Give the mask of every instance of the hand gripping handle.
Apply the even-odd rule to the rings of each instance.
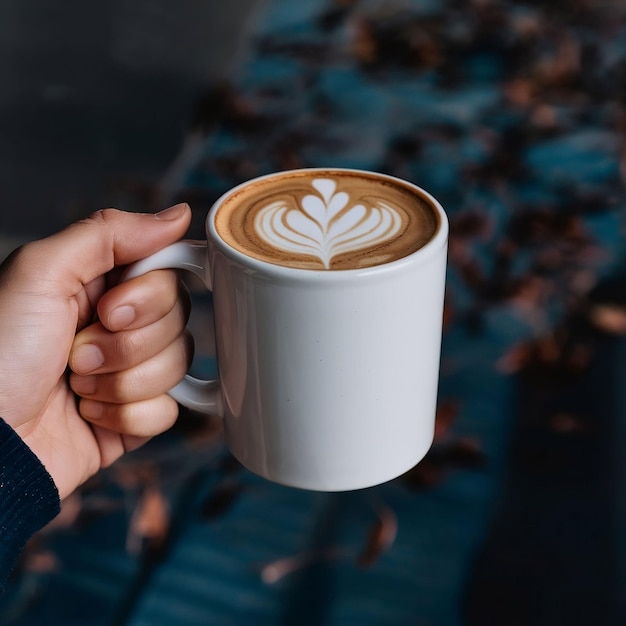
[[[183,269],[191,272],[200,278],[210,291],[211,287],[208,275],[207,260],[207,241],[186,240],[175,243],[129,266],[123,277],[123,282],[157,269]],[[169,395],[184,406],[198,412],[211,415],[222,415],[222,407],[221,396],[217,380],[200,380],[187,374],[184,379],[169,391]]]

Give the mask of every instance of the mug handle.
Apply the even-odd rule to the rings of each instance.
[[[183,269],[191,272],[200,278],[207,288],[211,291],[211,286],[208,281],[207,260],[207,242],[198,240],[183,240],[166,247],[152,255],[130,265],[126,270],[122,278],[122,282],[132,279],[157,269]],[[211,415],[222,415],[222,402],[218,380],[201,380],[186,374],[183,380],[175,386],[168,392],[171,397],[184,406],[200,413]]]

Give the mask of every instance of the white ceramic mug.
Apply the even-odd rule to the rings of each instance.
[[[234,456],[246,467],[274,482],[319,491],[341,491],[368,487],[393,479],[410,469],[423,458],[432,443],[437,396],[448,230],[448,221],[440,204],[424,190],[401,181],[430,205],[438,219],[438,229],[426,245],[399,260],[363,269],[319,271],[280,266],[250,257],[229,246],[216,231],[215,217],[221,206],[241,185],[217,199],[206,220],[206,241],[181,241],[129,267],[126,279],[160,268],[183,268],[199,276],[213,293],[215,328],[205,329],[215,335],[219,380],[199,381],[188,376],[170,392],[177,401],[194,410],[223,417],[226,442]],[[379,174],[367,173],[391,181],[398,180]],[[267,176],[243,184],[256,185]]]

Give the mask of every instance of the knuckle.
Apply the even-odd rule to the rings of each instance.
[[[140,368],[131,368],[126,374],[122,390],[123,398],[128,401],[140,398],[150,391],[150,381],[146,379],[144,371]]]
[[[127,331],[129,332],[123,332],[113,333],[113,349],[115,353],[115,357],[119,362],[133,365],[141,361],[145,352],[145,341],[140,332]]]
[[[85,218],[75,222],[69,226],[70,230],[94,229],[95,228],[99,231],[100,235],[96,242],[98,249],[97,254],[102,255],[110,255],[114,238],[113,215],[120,213],[115,209],[99,209]]]
[[[90,222],[95,222],[100,223],[109,224],[116,219],[116,217],[119,213],[118,209],[110,208],[103,208],[94,212],[83,221]]]
[[[120,433],[134,435],[141,434],[140,422],[143,420],[140,412],[136,403],[127,403],[118,406],[117,409],[118,414],[117,419]]]
[[[123,372],[113,375],[110,379],[110,393],[116,402],[124,403],[131,402],[137,399],[145,385],[141,372],[138,368],[132,368]]]
[[[132,283],[135,289],[132,296],[136,308],[139,312],[144,322],[148,324],[166,317],[176,306],[178,302],[178,289],[176,272],[172,270],[153,270],[142,276],[134,278]]]
[[[49,264],[47,261],[44,245],[41,241],[33,241],[15,248],[2,264],[3,274],[9,279],[29,279],[34,275],[40,276],[47,273]]]
[[[155,269],[144,275],[147,282],[151,283],[150,285],[151,289],[159,292],[159,295],[168,294],[175,290],[176,282],[176,271],[171,269]]]
[[[193,340],[190,333],[184,331],[166,350],[156,357],[124,370],[108,375],[108,392],[115,402],[126,403],[147,400],[165,392],[183,378],[191,363],[193,356]],[[133,348],[133,342],[129,336],[123,349],[132,354]],[[137,361],[137,349],[133,358]]]
[[[163,395],[149,401],[127,404],[120,406],[119,420],[122,425],[121,432],[128,435],[144,437],[154,436],[171,427],[178,417],[178,406],[168,395]]]
[[[155,293],[154,297],[155,301],[159,303],[168,311],[172,309],[178,301],[179,288],[178,285],[178,276],[176,270],[158,270],[149,273],[148,277],[152,284],[152,287]]]
[[[14,249],[5,262],[15,265],[20,265],[23,263],[27,263],[29,259],[36,255],[39,247],[39,242],[33,241],[24,244]]]

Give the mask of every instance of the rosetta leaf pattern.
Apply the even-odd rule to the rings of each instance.
[[[350,204],[349,194],[342,191],[337,192],[337,182],[329,178],[319,178],[312,181],[313,193],[303,196],[300,206],[290,205],[284,200],[273,201],[259,211],[255,223],[257,233],[266,244],[276,249],[296,255],[317,257],[325,269],[330,269],[333,258],[341,254],[362,250],[379,245],[393,238],[401,229],[402,221],[398,211],[390,205],[382,201],[367,207],[364,203]]]

